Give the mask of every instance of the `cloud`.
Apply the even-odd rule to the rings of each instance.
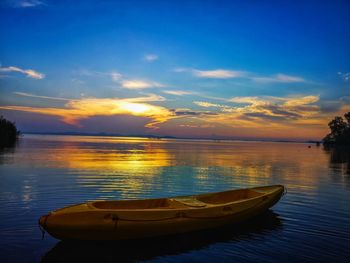
[[[157,82],[141,80],[133,79],[135,80],[123,80],[121,81],[121,85],[123,88],[132,89],[142,89],[153,88],[164,87],[164,85]]]
[[[195,116],[212,115],[217,115],[217,113],[216,112],[204,111],[197,111],[189,109],[173,109],[175,110],[170,110],[175,113],[176,116]]]
[[[8,67],[0,67],[0,72],[18,72],[24,74],[28,77],[36,79],[42,79],[46,76],[44,74],[31,69],[27,69],[25,70],[18,67],[10,66]]]
[[[150,93],[148,94],[144,94],[148,96],[141,97],[131,98],[122,99],[129,102],[153,102],[166,101],[166,99],[162,96],[155,94]],[[67,101],[80,100],[78,99],[73,99],[57,97],[47,96],[36,95],[34,94],[22,92],[14,92],[14,94],[22,96],[38,98],[54,100],[62,100]]]
[[[293,107],[298,106],[315,103],[315,102],[319,101],[319,96],[315,96],[311,95],[313,96],[307,96],[295,98],[291,98],[287,99],[285,103],[283,105],[287,107]]]
[[[194,101],[193,103],[202,107],[211,108],[216,108],[220,110],[223,114],[229,114],[226,116],[237,118],[238,115],[240,119],[244,119],[261,118],[265,118],[271,120],[283,120],[300,118],[304,115],[299,113],[300,111],[304,111],[306,116],[306,112],[309,111],[313,112],[319,106],[306,105],[317,101],[319,99],[315,96],[305,96],[307,97],[293,98],[263,97],[236,97],[229,100],[231,102],[242,104],[249,104],[244,106],[233,106],[225,105],[202,101]]]
[[[154,54],[148,54],[144,56],[144,59],[149,62],[151,62],[157,60],[158,60],[159,56],[158,58],[158,55]]]
[[[76,73],[80,75],[92,77],[106,77],[111,78],[112,81],[119,83],[122,88],[124,88],[134,90],[140,90],[150,88],[158,88],[165,87],[166,85],[153,81],[148,80],[136,79],[127,79],[120,73],[116,71],[105,72],[89,70],[80,70],[76,72]]]
[[[296,96],[284,97],[268,96],[264,96],[256,97],[258,96],[246,97],[234,97],[227,100],[227,101],[242,104],[251,104],[253,105],[271,103],[278,104],[282,104],[285,106],[296,106],[314,103],[320,100],[318,95],[311,95],[309,96]]]
[[[253,104],[258,101],[259,101],[258,97],[234,97],[228,100],[228,101],[237,103],[248,104]]]
[[[346,73],[338,72],[337,74],[346,82],[350,80],[350,72]]]
[[[14,92],[14,94],[27,97],[31,97],[44,99],[57,100],[69,101],[72,99],[57,97],[43,96],[31,94],[30,93],[18,92]]]
[[[72,78],[71,80],[73,83],[82,84],[85,82],[78,78]]]
[[[193,101],[193,103],[199,106],[207,108],[213,107],[220,108],[228,108],[229,106],[218,104],[202,101]]]
[[[150,93],[148,94],[144,94],[148,96],[142,97],[130,98],[124,99],[130,102],[153,102],[166,101],[166,99],[162,96],[155,94]]]
[[[167,94],[179,96],[188,95],[194,94],[193,92],[180,90],[164,90],[163,93],[167,93]]]
[[[241,106],[231,106],[201,101],[194,101],[195,104],[200,106],[209,108],[211,107],[218,108],[220,111],[217,119],[210,119],[211,122],[229,123],[230,126],[234,126],[244,120],[244,126],[250,126],[258,122],[271,121],[278,121],[281,126],[283,122],[287,123],[291,120],[307,119],[320,113],[320,107],[313,104],[319,101],[319,96],[311,95],[309,96],[272,97],[267,96],[265,97],[235,97],[228,100],[228,102],[232,102],[242,104],[248,104]]]
[[[311,95],[307,96],[303,95],[294,96],[280,97],[265,96],[253,97],[235,97],[234,101],[245,104],[233,106],[217,104],[209,102],[203,105],[214,107],[218,105],[217,109],[210,109],[217,115],[199,115],[191,117],[194,123],[202,122],[210,125],[215,128],[215,133],[230,136],[254,137],[277,138],[315,138],[322,138],[327,131],[327,123],[330,118],[329,113],[324,113],[319,105],[320,101],[316,101],[317,95]]]
[[[76,74],[84,76],[93,77],[108,77],[112,79],[114,81],[119,82],[122,78],[123,77],[122,74],[116,71],[105,72],[90,70],[85,69],[83,70],[79,70],[75,72]]]
[[[251,113],[247,113],[243,116],[241,116],[242,120],[244,117],[244,119],[253,121],[257,119],[262,119],[270,121],[282,121],[286,119],[287,118],[291,118],[287,115],[282,115],[284,116],[278,115],[274,115],[258,112],[253,112]],[[291,115],[294,117],[297,115],[293,114]]]
[[[196,70],[196,69],[192,71],[194,76],[202,78],[217,78],[222,79],[233,78],[242,77],[246,74],[245,73],[244,71],[237,71],[220,69],[212,70]]]
[[[304,78],[298,76],[294,76],[280,73],[270,76],[262,76],[258,74],[251,72],[240,70],[219,69],[209,70],[201,70],[189,68],[183,68],[174,68],[174,72],[180,73],[185,72],[190,72],[193,76],[201,78],[229,79],[234,78],[241,78],[250,80],[261,83],[290,83],[307,82]]]
[[[122,76],[120,73],[116,72],[113,72],[109,73],[109,74],[113,81],[117,81],[121,80]]]
[[[58,117],[67,124],[78,126],[86,119],[112,116],[133,116],[142,118],[142,123],[146,122],[145,127],[153,129],[160,128],[164,129],[169,128],[172,132],[175,126],[190,124],[194,127],[199,125],[213,128],[212,132],[219,134],[224,131],[228,136],[237,135],[241,136],[276,137],[305,138],[309,136],[313,138],[322,137],[327,131],[327,123],[333,115],[342,114],[349,109],[349,98],[345,97],[338,100],[338,104],[342,107],[335,107],[335,102],[329,110],[323,108],[319,95],[291,95],[283,97],[266,96],[236,97],[227,100],[221,104],[214,103],[210,101],[194,101],[193,103],[206,109],[196,110],[189,108],[182,108],[170,109],[163,106],[154,105],[154,102],[163,102],[165,98],[156,94],[146,94],[140,97],[122,98],[101,98],[85,97],[77,99],[71,99],[38,95],[22,92],[16,92],[17,95],[44,99],[65,101],[65,105],[57,107],[2,106],[0,109],[35,113]]]
[[[61,108],[41,107],[15,106],[0,106],[0,109],[30,112],[60,117],[59,118],[64,122],[71,125],[80,126],[80,120],[96,116],[131,115],[150,119],[148,123],[144,126],[150,128],[157,128],[157,124],[163,123],[172,118],[176,118],[176,114],[172,111],[164,107],[150,104],[145,102],[154,101],[159,101],[162,97],[154,95],[144,97],[128,98],[120,99],[122,98],[85,98],[70,100]],[[40,96],[32,95],[34,96],[43,98],[46,96]]]
[[[275,82],[282,83],[289,83],[302,82],[306,82],[306,80],[305,79],[301,77],[288,75],[284,74],[278,74],[268,77],[251,77],[252,80],[257,82],[264,83],[271,83]]]
[[[184,72],[190,72],[193,76],[201,78],[214,78],[221,79],[236,78],[245,76],[246,72],[242,71],[231,70],[221,69],[207,70],[203,70],[187,68],[175,68],[174,71],[179,73]]]
[[[344,96],[339,99],[339,100],[343,102],[350,103],[350,96]]]
[[[19,2],[19,6],[25,8],[29,7],[33,7],[41,5],[44,5],[44,2],[36,0],[24,0]]]
[[[44,1],[34,0],[8,0],[7,3],[11,6],[17,8],[29,8],[37,6],[46,5]]]

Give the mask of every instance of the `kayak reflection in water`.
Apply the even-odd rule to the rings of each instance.
[[[282,221],[278,214],[269,210],[267,212],[244,223],[213,229],[194,232],[183,234],[144,239],[105,242],[103,241],[60,241],[42,258],[42,262],[108,262],[113,260],[115,262],[123,261],[148,260],[156,257],[170,255],[178,255],[190,251],[203,249],[210,245],[220,243],[234,243],[255,238],[262,235],[263,236],[276,231],[280,231],[282,227]]]

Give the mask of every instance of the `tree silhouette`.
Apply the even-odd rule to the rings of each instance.
[[[18,131],[15,125],[15,123],[9,121],[2,116],[0,116],[0,147],[9,147],[14,145],[20,133],[20,131]]]
[[[330,121],[328,125],[331,131],[330,133],[323,138],[323,143],[329,145],[333,144],[338,145],[350,145],[350,112],[349,112],[345,114],[344,115],[346,121],[341,117],[337,116],[331,121]]]
[[[350,112],[349,112],[345,114],[344,115],[344,116],[347,121],[349,126],[350,126]]]

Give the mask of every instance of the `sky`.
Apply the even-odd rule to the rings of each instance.
[[[132,1],[5,0],[0,2],[0,114],[15,123],[22,132],[56,132],[107,133],[127,135],[152,135],[203,138],[261,139],[286,140],[319,140],[328,133],[328,122],[335,116],[341,116],[350,110],[350,1],[342,1]]]

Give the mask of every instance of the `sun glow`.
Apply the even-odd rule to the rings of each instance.
[[[122,104],[121,102],[120,108],[121,108],[126,111],[135,114],[141,114],[146,112],[150,110],[150,107],[148,105],[140,103],[136,103],[124,102]]]

